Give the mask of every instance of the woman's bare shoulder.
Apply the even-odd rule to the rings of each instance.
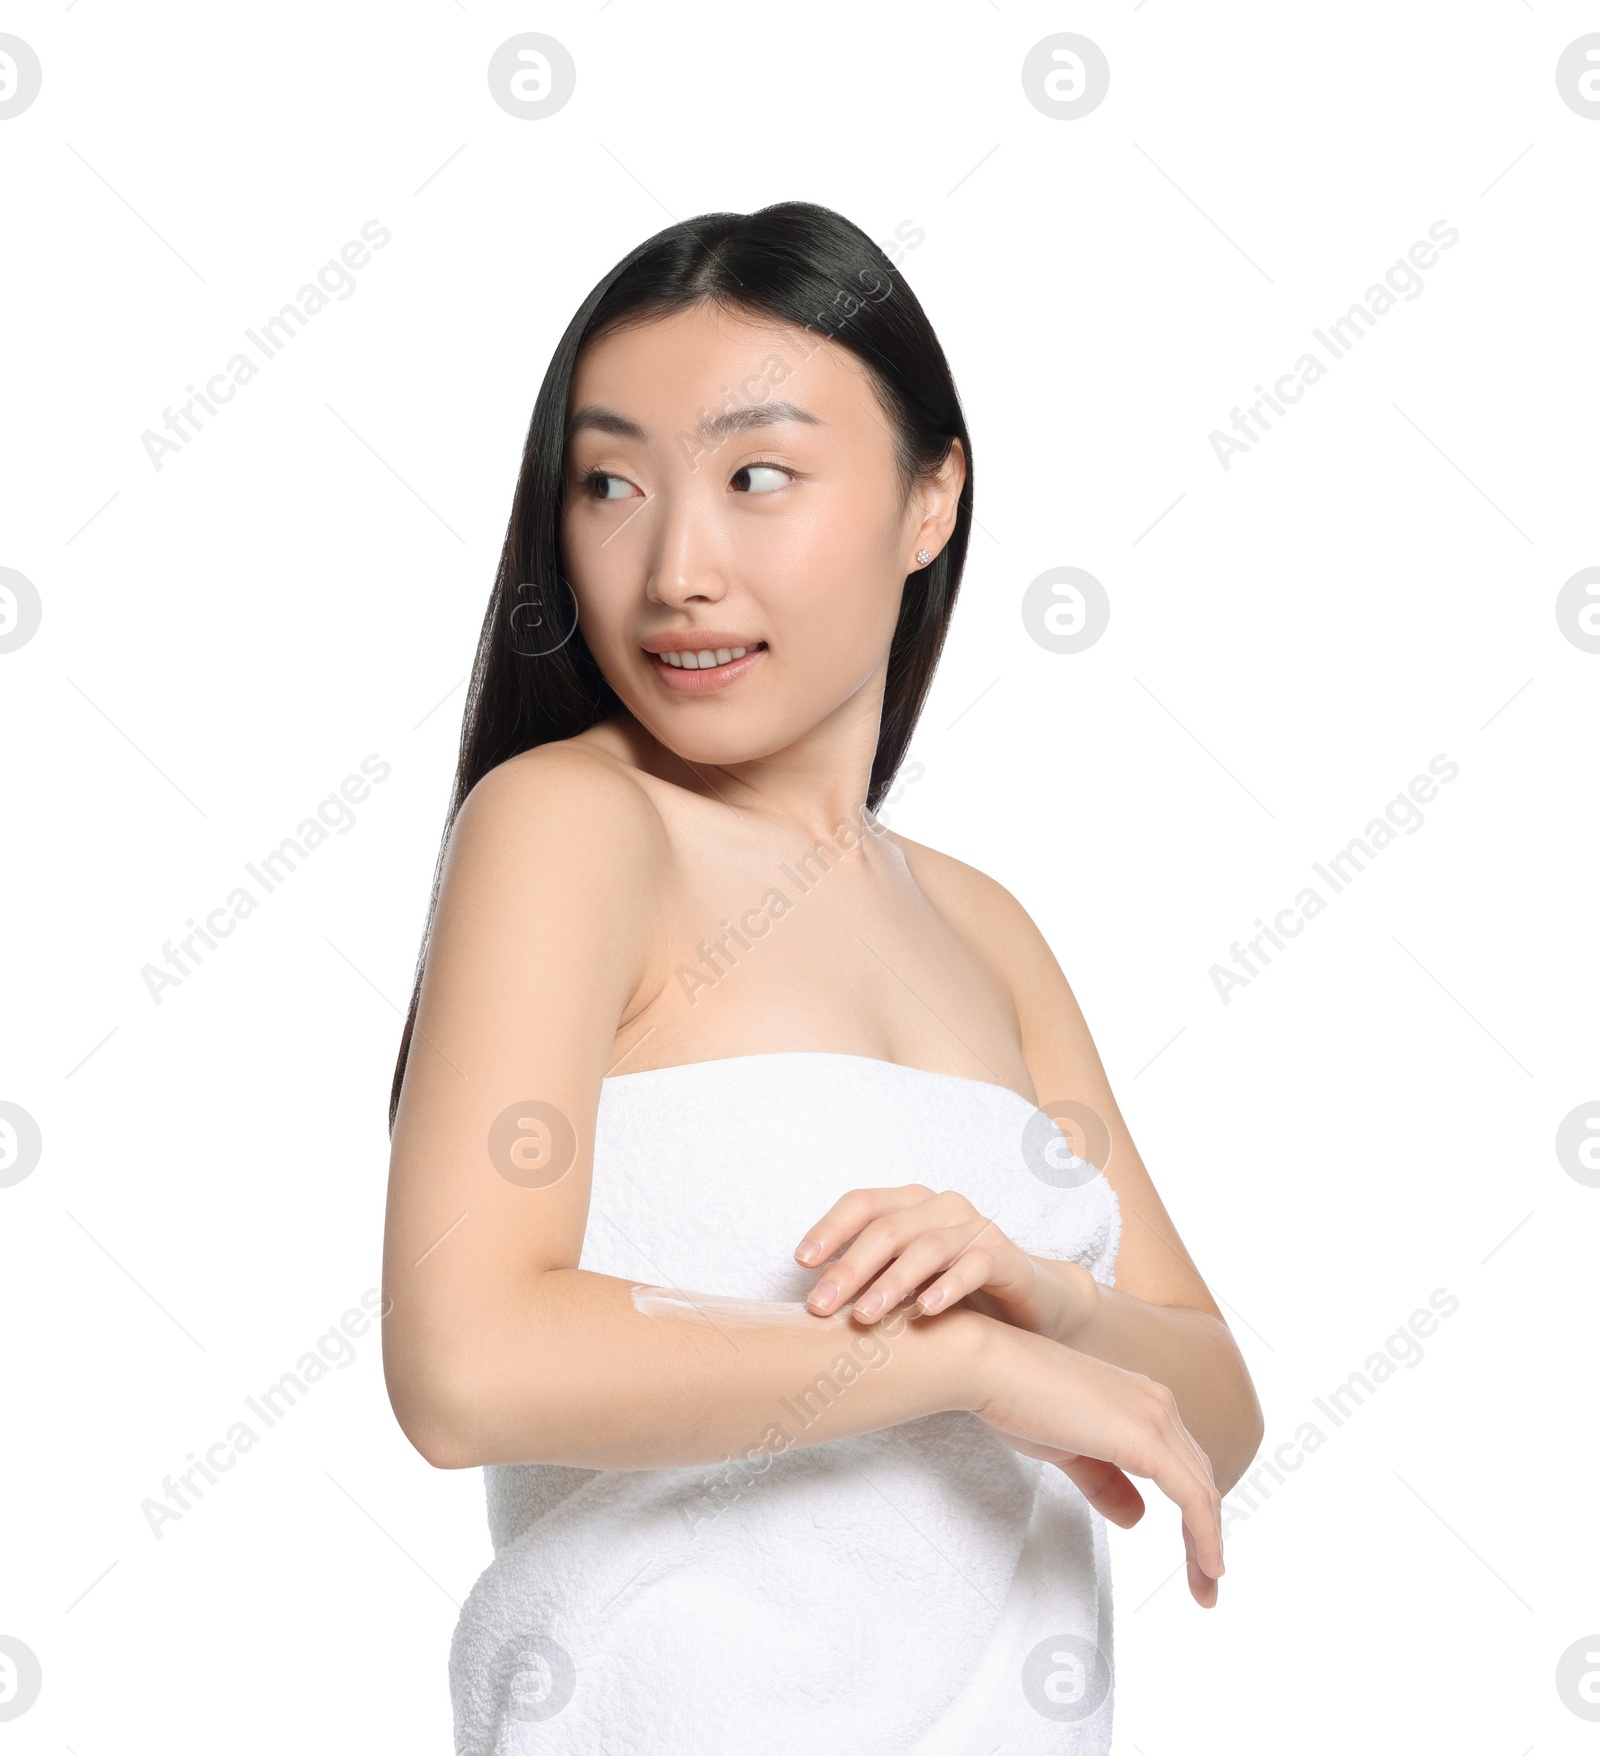
[[[642,777],[609,749],[582,736],[548,742],[507,758],[481,777],[462,802],[454,833],[519,857],[533,848],[600,849],[639,876],[654,869],[667,850],[666,830],[658,807]]]
[[[899,850],[920,887],[951,924],[994,957],[998,967],[1003,965],[1011,954],[1037,938],[1038,930],[1022,904],[1002,883],[980,869],[942,851],[914,841],[891,830],[884,832]]]
[[[450,1037],[454,1064],[494,1065],[508,1054],[541,1068],[564,1113],[579,1113],[594,1097],[618,1023],[651,977],[669,851],[656,806],[620,763],[568,739],[528,749],[496,765],[472,787],[451,824],[430,937],[419,1026],[437,1040]]]

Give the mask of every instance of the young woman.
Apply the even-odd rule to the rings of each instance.
[[[903,760],[951,620],[971,523],[972,451],[945,357],[915,296],[867,235],[830,209],[787,203],[675,224],[632,251],[589,294],[557,346],[536,404],[474,672],[432,919],[394,1080],[385,1263],[387,1387],[402,1431],[437,1467],[484,1467],[495,1556],[465,1603],[449,1662],[457,1752],[712,1753],[754,1743],[771,1756],[827,1747],[978,1754],[1109,1750],[1113,1647],[1105,1522],[1136,1523],[1141,1475],[1178,1505],[1191,1594],[1210,1607],[1223,1566],[1219,1501],[1259,1444],[1262,1418],[1243,1360],[1141,1164],[1065,976],[1020,903],[978,870],[889,831],[875,815]]]

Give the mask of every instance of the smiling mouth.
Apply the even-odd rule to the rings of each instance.
[[[644,648],[653,670],[656,684],[665,694],[682,699],[711,697],[738,690],[743,680],[762,668],[768,649],[765,640],[747,645],[697,649],[686,652],[654,652]]]
[[[752,653],[766,649],[767,642],[762,641],[750,646],[728,647],[691,652],[674,652],[654,653],[650,655],[656,662],[674,669],[691,670],[713,670],[738,661]]]

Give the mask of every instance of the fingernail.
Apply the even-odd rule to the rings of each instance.
[[[855,1309],[857,1313],[865,1317],[869,1317],[875,1314],[884,1304],[884,1295],[880,1292],[872,1291],[856,1302]]]
[[[944,1303],[947,1296],[947,1289],[937,1288],[930,1290],[919,1298],[919,1303],[924,1311],[932,1311],[937,1309]]]
[[[813,1263],[821,1257],[822,1249],[821,1243],[813,1239],[807,1239],[796,1253],[799,1260],[804,1263],[809,1264]]]
[[[822,1282],[814,1289],[808,1302],[820,1310],[825,1310],[831,1307],[839,1295],[839,1288],[832,1283]]]

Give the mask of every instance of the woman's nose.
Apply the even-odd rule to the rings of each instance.
[[[651,591],[661,600],[669,603],[692,597],[718,598],[727,590],[726,548],[711,511],[698,503],[699,496],[664,493],[658,497],[655,520],[648,547]]]

